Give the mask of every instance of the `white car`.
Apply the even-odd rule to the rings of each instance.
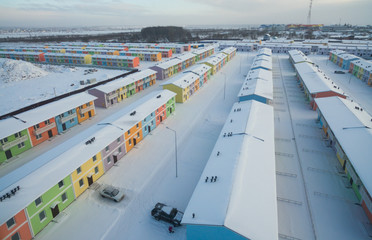
[[[100,194],[102,197],[111,199],[117,202],[121,201],[124,197],[125,196],[123,191],[121,191],[121,190],[111,186],[106,186],[108,187],[104,187],[100,192]]]

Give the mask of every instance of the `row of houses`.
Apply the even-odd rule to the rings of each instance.
[[[212,56],[202,61],[198,64],[185,71],[180,75],[162,84],[163,89],[167,89],[172,91],[176,93],[176,102],[182,103],[187,101],[191,96],[208,82],[211,76],[216,74],[226,63],[234,57],[236,53],[236,49],[232,48],[228,48],[222,52]]]
[[[372,138],[372,116],[367,113],[363,108],[351,100],[341,98],[336,96],[334,97],[316,99],[318,118],[319,123],[323,130],[329,146],[334,150],[340,163],[339,168],[340,173],[346,174],[348,180],[346,187],[353,189],[359,202],[364,210],[371,223],[372,221],[372,164],[371,160],[372,152],[371,146]]]
[[[334,50],[329,53],[329,60],[346,70],[347,70],[355,76],[364,82],[365,82],[369,85],[372,85],[372,62],[359,57],[352,54],[348,54],[348,53],[342,50]]]
[[[285,44],[269,43],[265,43],[257,46],[257,49],[265,48],[269,48],[271,49],[273,53],[287,53],[292,50],[298,50],[302,52],[306,55],[311,54],[312,49],[311,46],[303,44],[295,44],[297,43],[289,44]]]
[[[215,46],[210,46],[202,48],[196,50],[196,53],[187,53],[170,59],[161,63],[155,65],[149,68],[155,70],[157,73],[157,80],[161,80],[172,77],[174,75],[180,72],[199,61],[203,60],[205,58],[214,54],[215,48]]]
[[[317,106],[315,100],[317,98],[321,98],[334,96],[338,96],[342,98],[346,98],[347,96],[340,87],[335,84],[319,67],[307,61],[309,58],[304,58],[300,60],[302,55],[298,53],[298,50],[294,50],[289,52],[289,57],[295,69],[297,79],[298,79],[301,89],[304,93],[308,102],[309,102],[312,109],[316,110]]]
[[[156,82],[156,71],[149,69],[145,69],[147,70],[140,71],[130,75],[96,87],[88,90],[88,93],[96,97],[94,102],[96,106],[107,108],[114,105],[135,94],[155,84]]]
[[[224,239],[234,240],[253,239],[278,239],[278,219],[276,185],[274,131],[274,115],[272,106],[253,100],[248,100],[234,104],[221,131],[204,169],[188,204],[181,223],[186,225],[187,239],[192,240],[203,239],[207,240]]]
[[[49,223],[58,217],[60,213],[95,182],[144,138],[175,111],[175,93],[167,90],[162,90],[150,94],[128,107],[116,113],[49,151],[39,156],[30,162],[4,176],[0,180],[0,195],[1,199],[0,206],[0,239],[31,239],[39,233]]]
[[[263,48],[264,49],[259,50],[254,60],[252,66],[255,67],[248,72],[240,90],[238,96],[239,102],[250,100],[255,100],[267,104],[272,104],[273,100],[273,86],[272,69],[268,69],[267,66],[272,64],[271,50]],[[270,64],[266,64],[267,61]]]
[[[16,156],[35,146],[52,138],[58,134],[60,134],[74,126],[81,123],[95,115],[95,109],[94,100],[97,98],[87,93],[82,93],[67,97],[55,102],[50,103],[40,107],[21,113],[0,121],[0,164],[11,158]]]

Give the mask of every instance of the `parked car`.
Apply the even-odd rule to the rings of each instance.
[[[181,212],[175,208],[168,206],[162,203],[157,203],[151,212],[151,214],[155,219],[159,221],[160,220],[173,224],[174,227],[181,226],[181,221],[183,216],[183,212]]]
[[[117,202],[121,201],[124,197],[124,192],[117,188],[110,186],[106,186],[108,187],[104,187],[100,192],[100,194],[102,197],[111,199]]]
[[[346,74],[344,73],[346,72],[337,70],[333,72],[336,74]]]

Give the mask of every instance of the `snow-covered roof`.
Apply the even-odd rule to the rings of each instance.
[[[156,48],[158,49],[150,48],[129,48],[130,51],[137,51],[152,52],[168,52],[171,50],[169,49],[160,49]]]
[[[187,88],[189,86],[197,80],[200,79],[198,75],[192,72],[186,72],[182,74],[177,76],[176,77],[171,79],[166,82],[161,84],[161,86],[167,85],[171,84],[179,87],[183,89]]]
[[[165,61],[155,65],[156,67],[164,69],[167,69],[174,66],[179,64],[183,62],[181,60],[176,58],[173,58],[167,61]]]
[[[272,58],[271,56],[263,55],[259,55],[255,57],[253,61],[253,62],[261,60],[267,61],[271,63],[272,63]]]
[[[254,62],[253,63],[251,67],[251,69],[260,68],[260,67],[263,68],[270,70],[272,70],[272,62],[267,61],[262,59],[258,60]]]
[[[194,53],[189,52],[185,53],[174,58],[179,59],[183,62],[193,58],[196,56]]]
[[[290,57],[294,63],[295,64],[303,62],[307,62],[312,63],[314,62],[309,58],[302,52],[298,50],[292,50],[288,51]]]
[[[263,55],[272,56],[272,50],[268,48],[260,48],[262,49],[258,50],[258,54],[256,55]]]
[[[238,94],[238,97],[253,95],[256,95],[261,96],[267,99],[273,100],[273,83],[272,79],[270,80],[256,78],[254,79],[246,79],[243,84]]]
[[[335,55],[338,56],[344,54],[346,54],[346,52],[342,50],[333,50],[331,51],[330,52],[330,53]]]
[[[350,54],[344,53],[346,54],[342,54],[342,55],[338,57],[344,60],[342,61],[356,60],[361,58],[352,54]]]
[[[198,64],[196,65],[195,65],[191,67],[186,71],[183,73],[190,72],[191,72],[196,74],[200,76],[201,76],[206,72],[211,69],[211,67],[207,65],[203,64]]]
[[[302,62],[302,63],[295,64],[295,68],[298,74],[300,75],[302,80],[306,86],[306,87],[310,93],[311,94],[322,92],[326,92],[331,91],[344,95],[346,95],[345,94],[340,87],[339,87],[317,67],[311,64],[306,62]]]
[[[246,81],[247,80],[258,78],[270,81],[272,81],[272,72],[268,70],[259,68],[258,69],[250,70],[247,75],[246,77]]]
[[[202,54],[206,52],[215,48],[215,46],[206,46],[206,47],[195,49],[197,50],[195,50],[191,52],[195,54],[199,55],[197,54]]]
[[[79,93],[47,104],[33,109],[13,116],[15,118],[11,117],[0,121],[0,139],[2,139],[23,130],[54,117],[73,109],[78,107],[90,101],[93,101],[98,98],[86,93]]]
[[[111,82],[96,87],[94,88],[106,94],[110,93],[130,84],[134,83],[139,80],[157,73],[155,71],[151,69],[145,69],[147,70],[140,71],[130,75],[123,78],[120,78]]]
[[[276,186],[275,161],[274,134],[273,107],[253,100],[234,104],[232,109],[223,128],[186,209],[182,222],[182,224],[223,226],[249,239],[258,239],[267,240],[278,239],[277,207]],[[216,182],[210,182],[212,176],[217,176]],[[209,181],[204,182],[207,176]],[[195,218],[191,217],[194,212]]]
[[[372,150],[371,146],[372,140],[372,117],[365,111],[361,111],[362,108],[354,102],[337,97],[330,97],[326,98],[319,98],[315,100],[319,110],[321,112],[340,145],[344,151],[370,195],[372,192],[372,160],[371,162]]]
[[[222,60],[228,57],[226,55],[222,53],[218,53],[218,54],[211,56],[199,62],[200,63],[208,63],[213,65],[214,66],[218,64],[222,61],[224,61]]]
[[[43,154],[26,164],[1,178],[0,179],[0,196],[12,189],[16,186],[20,186],[20,190],[13,196],[9,199],[3,200],[0,205],[0,225],[1,225],[27,206],[38,197],[47,191],[61,180],[70,174],[116,139],[124,134],[125,132],[164,104],[176,94],[168,90],[161,90],[147,95],[128,107],[119,111],[95,125],[89,128],[49,151]],[[86,145],[85,142],[95,136],[95,142]],[[137,111],[134,115],[130,115],[133,111]]]
[[[234,47],[229,47],[224,49],[220,52],[228,54],[229,55],[234,52],[236,52],[236,48]]]
[[[357,60],[351,61],[354,65],[359,66],[359,67],[364,69],[368,71],[371,71],[372,69],[372,63],[371,61],[363,60],[365,59],[361,59]]]
[[[119,55],[121,56],[115,55],[102,55],[98,54],[96,55],[92,55],[92,59],[107,59],[111,60],[115,59],[116,60],[132,60],[138,57],[132,56],[125,56]]]

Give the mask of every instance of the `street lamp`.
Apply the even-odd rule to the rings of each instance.
[[[224,79],[224,99],[225,101],[225,97],[226,85],[226,74],[222,72],[220,73],[223,74],[225,78]]]
[[[178,156],[177,151],[177,132],[174,130],[166,126],[167,129],[172,131],[173,133],[174,131],[175,137],[175,151],[176,159],[175,157],[176,163],[176,178],[178,177],[177,164],[177,154]]]

